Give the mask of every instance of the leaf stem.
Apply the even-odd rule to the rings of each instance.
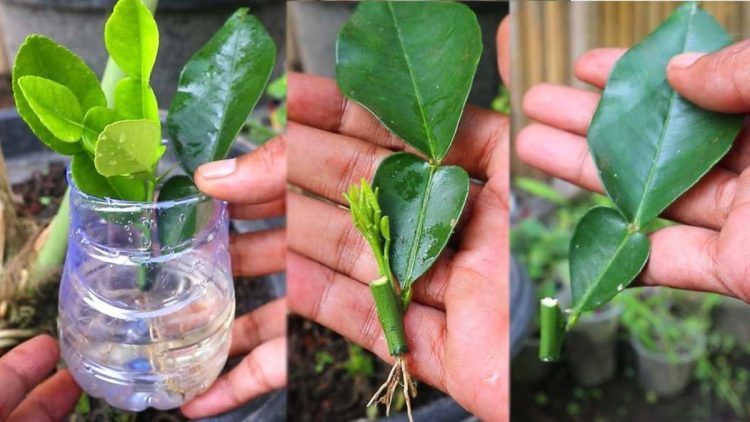
[[[547,297],[541,300],[540,315],[540,341],[539,356],[540,360],[547,362],[560,360],[561,350],[565,335],[565,318],[556,299]]]
[[[401,307],[398,297],[393,290],[387,277],[384,276],[371,282],[370,286],[376,307],[377,314],[385,336],[389,351],[392,356],[400,356],[408,353],[408,346],[406,340]]]

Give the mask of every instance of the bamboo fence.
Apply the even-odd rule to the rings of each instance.
[[[512,80],[513,136],[529,121],[523,114],[521,106],[524,93],[533,85],[543,82],[563,84],[584,88],[591,88],[574,79],[572,70],[576,59],[587,50],[599,47],[630,47],[643,38],[660,24],[681,2],[667,1],[531,1],[514,1],[512,12]],[[750,2],[702,1],[702,6],[710,13],[737,39],[750,37]],[[542,176],[519,162],[512,153],[512,174],[535,176]]]

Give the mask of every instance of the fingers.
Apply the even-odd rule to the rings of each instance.
[[[0,381],[3,386],[3,392],[0,396],[0,420],[6,420],[12,411],[29,391],[30,391],[53,371],[59,357],[59,348],[56,341],[48,335],[40,335],[16,347],[0,358]]]
[[[498,67],[503,81],[506,86],[510,86],[511,81],[510,76],[510,16],[506,16],[501,22],[496,35],[498,63]]]
[[[301,74],[291,72],[289,76],[289,118],[295,122],[327,132],[334,132],[373,144],[391,152],[395,150],[404,150],[414,152],[413,148],[407,147],[405,143],[389,131],[365,108],[348,100],[341,94],[333,80],[316,76]],[[444,160],[446,164],[457,164],[463,167],[475,178],[485,180],[489,168],[496,165],[495,145],[501,140],[501,136],[506,134],[509,121],[507,117],[489,110],[467,106],[458,127],[453,146]]]
[[[181,411],[188,417],[192,419],[215,415],[240,406],[254,398],[282,387],[286,384],[287,373],[286,368],[286,337],[282,336],[262,344],[256,348],[228,373],[222,376],[204,393],[182,406]]]
[[[389,354],[369,288],[320,264],[291,252],[289,256],[288,279],[288,294],[290,309],[304,317],[315,321],[339,333],[376,354],[382,359],[392,364],[393,359]],[[435,309],[413,303],[405,316],[405,329],[409,334],[409,368],[413,375],[441,390],[446,391],[444,346],[446,333],[445,328],[445,314]]]
[[[517,141],[517,154],[521,160],[551,175],[596,192],[602,192],[602,188],[587,146],[585,139],[579,136],[544,125],[532,124],[519,133]],[[687,224],[704,227],[717,230],[722,227],[730,210],[736,186],[736,174],[721,168],[715,168],[700,180],[696,185],[683,195],[666,211],[665,216]]]
[[[740,175],[731,212],[718,238],[715,249],[710,249],[706,252],[714,252],[711,256],[719,263],[714,266],[714,272],[732,294],[750,303],[750,289],[747,285],[748,274],[750,274],[750,263],[747,259],[746,251],[750,248],[750,230],[748,230],[747,222],[750,217],[750,170],[746,170]]]
[[[230,237],[230,251],[233,273],[237,276],[256,276],[283,271],[285,267],[286,245],[286,235],[284,227],[265,231],[235,234]]]
[[[581,136],[585,136],[599,102],[600,95],[596,93],[559,85],[545,83],[534,86],[526,93],[523,99],[523,111],[531,119],[543,124]]]
[[[284,215],[286,210],[286,203],[283,197],[280,199],[260,204],[229,204],[229,208],[230,214],[233,219],[246,220],[259,219],[275,217]]]
[[[616,62],[627,50],[623,48],[600,48],[586,52],[576,61],[575,68],[575,73],[577,78],[582,81],[593,85],[599,88],[604,88],[610,72]]]
[[[68,370],[62,370],[33,390],[16,410],[10,416],[9,422],[20,422],[29,421],[42,422],[47,421],[51,422],[64,420],[74,409],[81,394],[81,389],[75,382]]]
[[[361,235],[353,226],[349,211],[299,194],[290,193],[288,197],[289,205],[289,249],[366,285],[378,277],[378,268],[369,246]],[[413,299],[418,302],[442,310],[444,294],[452,255],[451,250],[446,250],[433,267],[420,281],[414,285]]]
[[[205,164],[199,167],[196,171],[194,179],[196,184],[201,191],[210,196],[230,202],[244,204],[258,204],[275,201],[284,196],[286,185],[286,141],[283,135],[271,140],[256,150],[235,159],[228,159]]]
[[[278,299],[264,305],[259,308],[240,317],[235,320],[232,329],[232,343],[230,349],[230,356],[249,352],[259,345],[275,338],[285,336],[286,330],[286,299]]]
[[[725,113],[742,113],[750,111],[750,40],[746,40],[727,47],[717,52],[709,54],[697,53],[684,53],[672,58],[667,67],[667,77],[670,83],[677,92],[685,98],[703,108]]]

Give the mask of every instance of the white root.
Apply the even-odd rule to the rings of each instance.
[[[417,393],[416,384],[410,375],[407,363],[406,358],[402,356],[397,356],[396,361],[393,366],[386,381],[382,384],[370,400],[367,405],[369,407],[378,403],[384,404],[386,408],[386,416],[390,416],[390,409],[394,395],[398,387],[401,386],[407,409],[407,415],[410,422],[413,422],[411,399],[416,397]]]

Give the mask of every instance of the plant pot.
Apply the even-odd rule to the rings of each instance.
[[[638,339],[631,337],[630,342],[637,355],[637,378],[639,383],[644,390],[654,392],[660,396],[666,398],[674,397],[680,394],[687,386],[691,380],[695,367],[697,358],[705,352],[705,336],[701,335],[695,341],[694,347],[687,351],[682,351],[675,356],[671,356],[663,352],[658,352],[647,349]]]
[[[616,337],[620,315],[622,311],[622,306],[609,304],[595,312],[584,314],[568,335],[565,345],[567,359],[570,363],[573,373],[582,386],[594,386],[599,385],[613,378],[616,371],[617,354],[616,349]]]
[[[529,384],[538,382],[545,378],[549,373],[553,365],[552,363],[544,362],[539,359],[539,352],[540,340],[538,336],[528,338],[524,341],[523,346],[511,362],[511,379],[512,383]]]
[[[750,318],[750,305],[745,302],[738,299],[727,297],[722,297],[721,301],[715,310],[715,331],[724,335],[730,336],[735,339],[737,345],[741,347],[747,346],[750,342],[750,326],[747,322]]]
[[[178,200],[153,203],[122,201],[93,197],[79,191],[69,175],[71,222],[69,243],[60,290],[59,307],[59,333],[62,355],[75,380],[90,396],[104,399],[112,406],[129,411],[142,411],[149,407],[165,410],[178,407],[208,388],[222,371],[228,355],[235,304],[233,282],[229,256],[228,217],[226,203],[200,195]],[[159,239],[169,229],[168,218],[196,228],[176,241],[160,243]]]
[[[60,156],[49,150],[35,137],[18,115],[15,109],[0,109],[0,141],[5,158],[9,179],[12,184],[19,183],[28,180],[35,171],[46,171],[50,162],[57,161],[67,161],[67,157]],[[233,411],[222,415],[202,420],[213,422],[230,422],[250,420],[275,421],[284,421],[286,412],[286,393],[281,390],[260,397]],[[282,273],[257,277],[251,280],[235,279],[236,282],[252,288],[248,291],[237,290],[236,314],[240,315],[251,311],[276,298],[285,296],[285,278]],[[232,226],[240,233],[244,232],[273,229],[284,223],[282,218],[271,220],[232,221]],[[254,146],[239,139],[232,148],[232,156],[249,152]],[[168,150],[162,161],[164,166],[170,167],[176,164],[172,151]],[[239,358],[232,358],[225,370],[240,362]]]
[[[278,63],[283,63],[283,51],[285,28],[285,2],[267,0],[160,0],[156,18],[160,31],[160,43],[158,56],[151,82],[162,108],[167,108],[174,94],[181,70],[190,57],[203,46],[237,8],[250,5],[252,11],[265,25],[279,47]],[[3,31],[4,48],[9,58],[13,58],[26,36],[33,33],[46,35],[75,52],[99,75],[103,73],[108,57],[103,40],[103,32],[105,20],[116,1],[112,0],[0,0],[0,27]]]

